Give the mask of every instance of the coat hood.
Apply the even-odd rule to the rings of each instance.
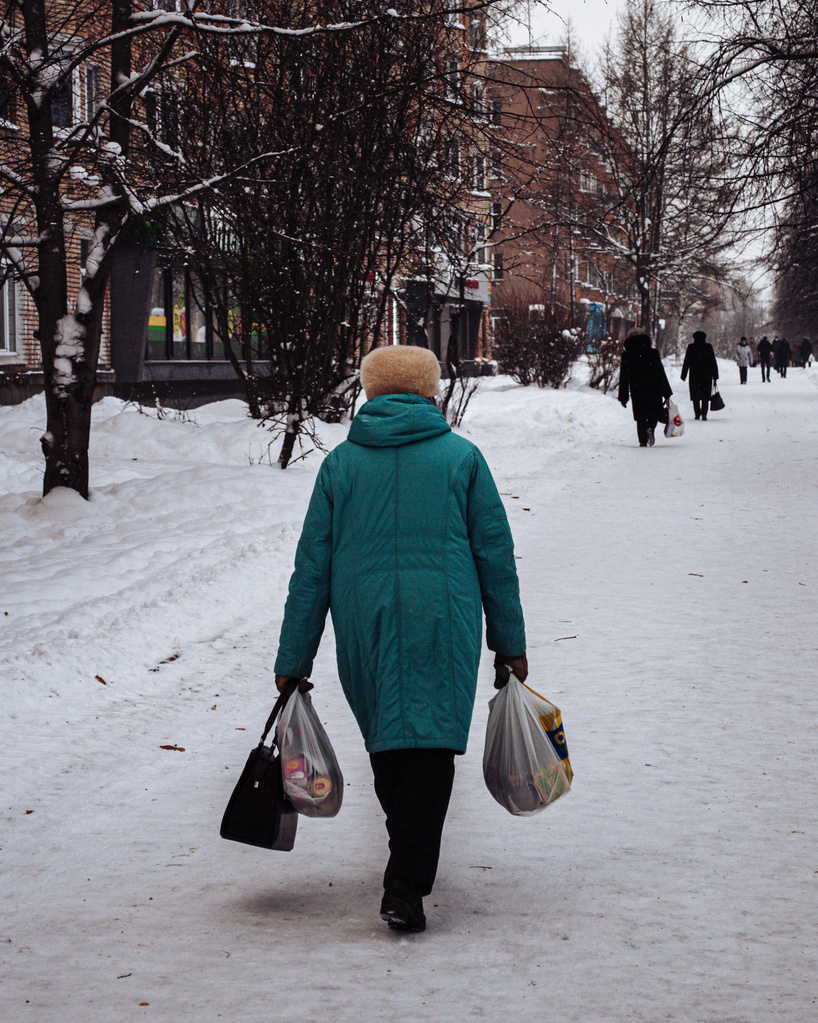
[[[415,394],[390,394],[377,397],[365,403],[358,412],[349,430],[348,441],[367,447],[397,447],[438,436],[452,430],[441,412],[430,400]]]

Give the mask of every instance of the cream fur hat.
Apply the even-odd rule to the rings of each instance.
[[[369,401],[379,395],[409,393],[431,398],[439,393],[440,369],[438,359],[430,350],[415,346],[395,345],[373,349],[361,362],[360,379]]]

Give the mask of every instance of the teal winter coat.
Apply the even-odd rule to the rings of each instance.
[[[412,394],[383,395],[365,403],[352,423],[347,439],[326,457],[318,474],[300,538],[282,626],[275,673],[292,677],[310,676],[328,609],[332,612],[340,681],[370,752],[409,748],[450,748],[464,753],[473,709],[482,643],[482,614],[485,610],[488,648],[508,656],[521,656],[526,647],[512,539],[503,505],[484,457],[472,443],[452,433],[442,413],[428,399]]]

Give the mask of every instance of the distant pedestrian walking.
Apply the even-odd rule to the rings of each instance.
[[[621,404],[626,407],[630,395],[633,418],[636,422],[639,443],[641,447],[654,446],[656,425],[661,420],[665,421],[665,406],[672,393],[659,353],[651,344],[650,338],[639,327],[631,329],[625,341],[621,365],[618,397]]]
[[[812,354],[812,345],[808,339],[804,338],[798,347],[801,365],[805,368],[809,365],[810,357]]]
[[[786,378],[788,368],[790,364],[792,356],[792,350],[786,338],[781,338],[775,350],[775,368],[783,378]]]
[[[742,336],[738,345],[735,351],[735,358],[739,369],[740,377],[740,384],[747,384],[747,372],[748,368],[752,363],[752,350],[745,336]]]
[[[765,335],[758,344],[757,354],[762,373],[762,381],[769,382],[770,378],[771,358],[773,350],[773,346]]]
[[[693,335],[693,341],[687,348],[681,374],[682,381],[686,380],[689,373],[689,394],[693,404],[696,419],[706,420],[709,409],[710,399],[714,383],[718,378],[719,373],[713,346],[707,342],[705,331],[696,331]]]

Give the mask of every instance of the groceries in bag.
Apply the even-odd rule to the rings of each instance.
[[[280,717],[276,733],[281,755],[284,793],[299,813],[312,817],[333,817],[340,811],[343,795],[343,778],[332,746],[314,708],[309,694],[297,692],[285,707]]]
[[[667,437],[678,437],[683,435],[684,431],[684,424],[677,405],[670,400],[668,403],[668,420],[664,428],[664,435]]]
[[[570,791],[573,776],[560,711],[557,707],[512,675],[508,683],[490,702],[483,762],[484,779],[492,796],[513,815],[528,816],[539,812]]]

